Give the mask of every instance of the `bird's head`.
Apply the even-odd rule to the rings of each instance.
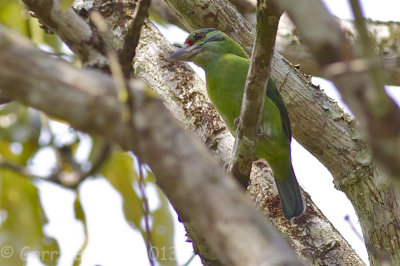
[[[169,56],[170,61],[191,61],[202,67],[204,67],[207,63],[207,62],[216,58],[221,55],[229,53],[237,55],[243,57],[247,57],[247,55],[241,46],[224,33],[218,30],[211,28],[207,28],[203,29],[200,29],[193,32],[188,36],[182,48],[180,48]]]

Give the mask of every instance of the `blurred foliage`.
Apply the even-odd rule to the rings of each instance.
[[[104,146],[104,140],[97,137],[91,137],[91,148],[86,161],[77,163],[76,155],[82,142],[78,132],[69,130],[74,137],[68,139],[68,143],[62,143],[56,133],[52,132],[49,123],[49,119],[43,114],[14,102],[0,106],[0,240],[0,247],[11,246],[16,254],[23,254],[29,251],[39,254],[49,254],[39,258],[47,265],[55,265],[60,254],[56,240],[51,238],[43,233],[43,227],[48,223],[39,198],[39,192],[32,180],[54,178],[54,173],[62,173],[78,171],[87,164],[91,165]],[[100,174],[106,178],[113,188],[119,192],[123,200],[122,208],[126,219],[133,229],[139,230],[144,239],[149,235],[144,226],[143,197],[137,193],[139,185],[138,169],[135,169],[134,156],[115,147],[101,168]],[[168,201],[164,194],[156,187],[154,175],[147,169],[145,188],[155,188],[156,193],[150,201],[156,200],[160,203],[150,212],[148,218],[151,222],[151,240],[153,253],[161,265],[176,265],[175,251],[173,242],[174,236],[174,223]],[[29,171],[34,157],[44,148],[51,148],[54,152],[57,162],[50,176],[37,176]],[[83,224],[85,239],[83,244],[75,258],[74,265],[80,265],[80,260],[85,249],[88,244],[88,231],[85,214],[79,198],[79,185],[78,187],[74,204],[75,218]],[[25,265],[25,261],[19,256],[4,257],[0,255],[0,265]],[[49,181],[58,183],[62,186],[67,186],[68,182],[61,180],[54,179]],[[14,166],[12,170],[1,165],[6,163]],[[41,136],[47,134],[46,138]]]
[[[0,265],[25,265],[27,256],[29,252],[37,253],[40,260],[47,265],[55,265],[60,254],[58,245],[55,239],[51,238],[44,233],[42,228],[48,222],[42,208],[38,193],[38,189],[23,176],[15,172],[8,170],[0,169],[0,193],[1,211],[4,217],[2,221],[0,229],[1,249],[3,252],[8,247],[12,253],[1,254],[0,259]]]
[[[29,252],[35,252],[42,255],[38,257],[47,265],[55,265],[59,256],[59,249],[56,240],[47,236],[43,231],[43,227],[47,222],[39,197],[38,190],[26,177],[15,171],[12,171],[4,168],[0,168],[0,211],[1,215],[0,232],[0,249],[9,248],[11,253],[7,256],[0,256],[0,265],[24,265],[26,257]],[[0,107],[0,162],[6,162],[13,163],[23,166],[27,165],[28,161],[39,149],[38,141],[41,127],[38,113],[28,108],[15,103],[10,103]]]
[[[169,204],[168,200],[162,191],[157,187],[156,188],[158,197],[160,201],[160,206],[151,213],[154,222],[151,230],[153,250],[158,261],[163,265],[177,265],[174,244],[174,221],[169,208]],[[147,171],[147,182],[151,183],[155,183],[155,177],[151,171]]]
[[[130,225],[140,231],[144,238],[149,237],[142,222],[145,219],[143,211],[143,199],[139,196],[134,188],[139,186],[138,169],[134,170],[134,159],[132,155],[116,148],[108,160],[103,166],[101,173],[121,195],[123,199],[123,209],[125,217]],[[175,250],[173,241],[174,239],[174,222],[170,210],[168,200],[161,190],[156,187],[154,176],[151,171],[147,171],[146,183],[154,185],[157,191],[157,196],[160,203],[154,211],[150,211],[149,215],[153,223],[151,227],[151,235],[152,251],[161,265],[176,265]]]
[[[83,225],[85,237],[84,238],[84,242],[82,246],[79,250],[74,259],[73,266],[77,266],[80,265],[83,253],[85,250],[88,244],[88,228],[87,226],[85,213],[80,201],[79,195],[79,191],[77,189],[75,195],[74,207],[75,217],[76,219],[81,221]]]
[[[39,114],[15,102],[12,102],[1,106],[0,113],[0,155],[5,157],[8,161],[21,164],[26,164],[27,160],[39,149],[38,140],[41,128]]]
[[[0,3],[0,22],[5,25],[11,28],[15,29],[23,35],[30,36],[30,29],[28,20],[29,16],[27,11],[25,10],[22,2],[14,0],[2,0]]]
[[[21,1],[13,0],[0,0],[0,23],[6,26],[14,29],[23,35],[31,39],[35,44],[40,45],[46,45],[51,48],[52,48],[54,52],[61,52],[62,43],[56,35],[47,33],[43,30],[40,22],[35,18],[29,12]]]
[[[85,169],[94,165],[96,160],[103,152],[104,140],[98,137],[90,137],[91,144],[88,157],[84,160],[76,160],[82,142],[77,131],[72,132],[73,137],[66,142],[64,134],[53,133],[49,124],[54,122],[42,113],[14,102],[0,105],[0,252],[7,252],[8,247],[12,248],[13,253],[9,256],[5,253],[0,253],[0,265],[26,265],[26,255],[34,253],[45,265],[56,265],[60,252],[57,241],[45,234],[43,228],[48,222],[42,205],[47,203],[40,201],[40,194],[35,181],[39,179],[45,182],[54,182],[67,189],[73,189],[75,196],[74,206],[75,218],[83,224],[85,239],[74,260],[74,265],[80,265],[80,260],[85,249],[88,244],[88,231],[85,212],[80,200],[79,189],[80,180],[64,180],[62,174],[70,174],[69,177],[82,177],[82,173]],[[122,197],[123,201],[122,207],[126,220],[134,230],[139,230],[144,239],[148,236],[143,224],[143,198],[138,193],[139,180],[138,171],[134,166],[134,156],[115,148],[100,169],[100,173]],[[65,53],[62,43],[58,37],[50,32],[35,16],[27,10],[21,1],[13,0],[0,0],[0,23],[15,30],[30,39],[46,51],[56,55]],[[153,174],[147,170],[145,189],[156,187],[156,192],[149,201],[156,201],[160,203],[148,213],[151,226],[151,242],[156,258],[161,265],[176,265],[173,242],[174,234],[174,224],[167,198],[163,194],[156,186]],[[52,169],[48,176],[37,176],[32,170],[35,156],[45,149],[50,149],[54,152],[56,165],[47,167]],[[62,0],[62,7],[66,8],[72,4],[73,0]],[[66,122],[56,120],[61,123]]]
[[[127,153],[121,151],[115,150],[108,160],[104,165],[101,172],[103,175],[110,183],[121,195],[123,199],[123,210],[126,218],[128,222],[136,228],[142,231],[140,224],[141,219],[143,214],[141,204],[142,204],[141,200],[136,193],[133,188],[133,181],[137,182],[138,178],[137,174],[133,167],[133,158]]]

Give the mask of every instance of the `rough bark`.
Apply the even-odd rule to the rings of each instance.
[[[104,44],[102,40],[88,24],[77,14],[70,8],[66,9],[65,11],[61,10],[60,1],[48,0],[22,0],[26,5],[40,20],[44,24],[58,35],[80,59],[85,64],[89,64],[103,68],[104,65],[107,65],[107,60],[104,49]]]
[[[385,73],[385,84],[389,85],[400,86],[400,54],[397,48],[400,42],[400,22],[383,22],[367,20],[368,31],[370,36],[373,40],[377,54],[381,58]],[[324,76],[323,70],[318,64],[314,57],[298,36],[298,33],[287,15],[283,15],[279,27],[276,50],[294,64],[300,64],[301,70],[310,75],[317,76]],[[356,43],[356,38],[357,34],[352,21],[335,18],[340,25],[340,27],[352,43]]]
[[[255,30],[244,17],[239,14],[234,6],[225,0],[195,0],[197,1],[164,0],[181,20],[188,30],[192,31],[192,30],[200,28],[216,28],[230,35],[235,40],[239,41],[245,50],[250,54],[252,50],[253,40],[255,36]]]
[[[217,158],[225,165],[230,161],[234,139],[225,127],[215,110],[208,101],[204,84],[185,63],[170,63],[165,60],[173,50],[168,43],[151,24],[147,24],[143,29],[141,42],[138,48],[138,55],[135,60],[135,74],[147,81],[149,85],[153,87],[169,108],[180,121],[206,143]],[[248,189],[252,197],[265,216],[269,218],[287,238],[304,264],[322,264],[363,265],[362,261],[311,200],[307,196],[307,211],[303,219],[289,223],[281,214],[279,199],[270,170],[263,164],[257,163],[253,170],[251,177],[251,183]],[[327,117],[323,108],[318,108],[309,112],[320,112],[313,118],[320,119],[319,123],[328,125],[328,129],[324,134],[327,139],[323,149],[329,144],[328,148],[332,149],[333,139],[337,142],[336,134],[340,134],[349,127],[347,123],[337,123]],[[323,101],[329,100],[320,90],[312,87],[306,87],[301,90],[300,101],[295,103],[295,107],[304,109],[309,104],[319,98],[321,106]],[[195,248],[201,249],[201,258],[212,261],[213,255],[201,241],[201,238],[195,236]],[[279,60],[275,59],[272,68],[286,73],[290,71],[290,65],[281,57]],[[296,84],[293,80],[289,83],[290,87],[301,86],[303,79],[294,74],[298,79]],[[303,115],[295,117],[299,128],[301,123],[298,118],[304,119]],[[313,126],[309,121],[303,121],[307,123],[303,130]],[[279,85],[283,80],[285,76],[283,73],[279,80]],[[320,126],[317,130],[317,134],[321,132]],[[349,144],[344,141],[340,146]],[[338,156],[334,152],[330,156]],[[335,132],[329,132],[333,128]],[[331,158],[332,161],[339,158]]]
[[[364,166],[355,159],[355,155],[364,150],[365,146],[354,134],[355,130],[349,123],[349,117],[341,112],[319,89],[307,85],[307,81],[301,73],[291,67],[289,63],[275,53],[272,76],[281,88],[282,95],[287,106],[291,118],[294,135],[302,144],[310,150],[334,173],[337,186],[347,191],[348,195],[352,194],[359,211],[367,213],[364,219],[371,219],[370,225],[374,223],[370,216],[377,217],[382,214],[386,217],[391,214],[386,208],[393,205],[395,194],[389,197],[383,186],[385,179],[375,169],[374,165]],[[156,61],[166,57],[154,51],[153,40],[159,38],[158,36],[147,37],[148,53],[146,57],[154,56],[155,61],[149,61],[147,65],[138,65],[136,69],[148,70],[147,74],[142,74],[165,86],[159,89],[163,94],[172,88],[172,95],[163,97],[170,99],[165,102],[171,106],[181,108],[173,109],[175,115],[186,121],[186,126],[192,128],[197,133],[214,149],[214,153],[224,158],[230,154],[225,145],[229,140],[228,134],[214,117],[218,117],[208,103],[200,102],[205,96],[189,85],[193,78],[182,66],[168,73],[164,76],[166,68],[165,61]],[[327,239],[326,245],[315,245],[310,250],[315,250],[314,254],[308,254],[303,260],[309,262],[319,260],[324,261],[341,261],[347,258],[352,258],[360,264],[362,263],[343,239],[331,241],[326,231],[323,236]],[[223,2],[219,10],[221,20],[226,20],[224,27],[234,29],[239,27],[235,34],[241,31],[243,40],[247,40],[247,45],[252,43],[251,36],[247,33],[251,32],[247,26],[243,29],[235,18],[237,14],[231,11],[228,16],[223,13]],[[263,208],[266,214],[276,213],[277,209],[275,205],[269,205],[264,202],[259,205]],[[277,216],[275,220],[281,230],[287,232],[284,220]],[[194,14],[213,16],[203,13],[200,5],[193,9]],[[377,227],[377,232],[386,232],[385,223]],[[298,239],[292,238],[295,243],[305,238],[299,231]],[[268,191],[262,185],[255,191],[263,192]],[[372,178],[360,182],[363,174]],[[213,26],[218,27],[219,19],[215,19]],[[206,25],[199,21],[196,27],[203,27]],[[342,262],[347,265],[356,265],[352,262]],[[381,190],[370,190],[369,187],[375,187]],[[156,68],[157,62],[165,62]],[[297,251],[305,249],[296,246]],[[330,235],[337,237],[333,230]],[[373,210],[376,202],[378,210]],[[372,226],[369,231],[375,230]],[[272,193],[271,199],[275,198]],[[363,194],[358,193],[365,190]],[[369,162],[362,162],[368,165]],[[319,239],[313,242],[318,243]],[[206,7],[205,12],[209,12]],[[204,133],[209,131],[209,135]],[[228,21],[232,18],[233,22]],[[344,255],[341,259],[340,254]],[[305,243],[311,245],[314,243]],[[326,258],[330,256],[330,260]]]
[[[21,102],[57,117],[70,122],[73,127],[94,134],[100,135],[128,150],[135,152],[143,161],[148,162],[157,177],[157,181],[183,219],[189,222],[196,235],[201,235],[223,264],[228,265],[300,265],[293,251],[288,244],[271,225],[267,223],[255,209],[233,178],[227,176],[219,165],[211,158],[209,153],[201,143],[183,129],[172,117],[160,100],[150,95],[142,82],[131,81],[131,89],[133,98],[132,123],[123,119],[124,103],[119,102],[112,77],[98,72],[78,69],[67,63],[55,59],[40,51],[27,41],[0,26],[0,62],[9,67],[0,69],[0,90]]]
[[[361,60],[357,60],[352,44],[341,29],[339,25],[320,1],[296,1],[295,5],[292,1],[279,0],[279,5],[286,10],[296,26],[302,39],[306,44],[339,90],[344,100],[354,113],[361,125],[374,155],[373,159],[391,176],[398,179],[400,175],[400,161],[398,140],[400,136],[400,112],[396,104],[384,91],[381,69],[369,66],[367,61],[374,58],[374,49],[369,39],[359,11],[353,1],[353,6],[361,42],[356,46],[364,57],[361,70],[351,68],[357,61],[357,66]],[[400,238],[398,231],[399,225],[398,186],[390,180],[383,179],[383,174],[376,173],[375,175],[362,176],[362,182],[374,180],[373,185],[379,191],[383,189],[385,195],[382,199],[377,193],[378,207],[375,203],[370,213],[363,209],[356,209],[359,216],[366,242],[371,264],[376,265],[389,261],[393,265],[400,264],[400,254],[399,250]],[[311,18],[304,12],[317,14]],[[367,187],[363,189],[360,187],[359,193],[371,188]],[[379,208],[383,203],[385,208]],[[382,179],[386,183],[381,185]],[[385,233],[376,233],[381,231],[382,229]],[[356,207],[357,201],[353,201]],[[396,230],[390,230],[392,226]],[[342,72],[338,71],[342,68]]]
[[[273,55],[280,16],[282,12],[280,8],[269,1],[259,1],[257,8],[257,26],[248,75],[246,81],[243,97],[241,110],[237,128],[237,131],[230,168],[230,172],[246,187],[247,187],[258,140],[257,134],[259,130],[267,88],[267,83],[271,70],[271,62]]]
[[[394,230],[387,232],[386,228],[391,227],[398,228],[399,221],[397,188],[390,186],[390,180],[375,167],[371,162],[365,142],[360,137],[355,128],[355,122],[349,115],[344,113],[339,107],[320,90],[310,85],[305,77],[276,52],[272,67],[272,76],[280,88],[283,99],[287,107],[292,124],[293,134],[296,139],[328,168],[334,177],[335,186],[343,191],[351,201],[358,215],[369,247],[377,246],[384,247],[385,253],[391,256],[398,253],[396,247],[391,244],[393,239],[397,243],[399,238]],[[167,1],[180,16],[188,27],[200,28],[213,26],[222,30],[245,46],[251,36],[248,25],[241,26],[240,22],[243,21],[238,13],[232,18],[231,7],[223,1],[210,1],[206,4],[201,1],[183,1],[169,0]],[[209,17],[215,16],[218,11],[218,19],[213,20],[211,26]],[[183,6],[190,6],[190,15]],[[376,250],[369,248],[370,255]],[[237,36],[237,31],[246,36]],[[233,26],[237,28],[233,31],[229,31]],[[225,19],[228,15],[230,20]]]
[[[367,20],[368,27],[370,35],[373,39],[377,49],[378,54],[382,59],[385,67],[386,83],[388,85],[400,86],[400,55],[397,48],[400,42],[400,22],[386,22]],[[279,27],[276,44],[276,50],[287,59],[294,64],[298,64],[304,73],[314,76],[322,76],[323,72],[308,49],[300,40],[294,26],[284,13],[280,22]],[[168,23],[176,25],[186,30],[188,29],[165,4],[163,0],[154,0],[152,11]],[[229,0],[246,19],[252,26],[256,26],[256,18],[255,13],[257,0]],[[350,39],[354,42],[356,35],[352,21],[337,18],[341,27]]]

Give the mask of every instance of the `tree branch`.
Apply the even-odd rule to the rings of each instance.
[[[135,72],[137,76],[143,78],[153,87],[176,117],[189,129],[205,142],[222,164],[228,164],[234,140],[224,125],[218,114],[208,101],[204,84],[194,73],[188,65],[183,63],[172,63],[165,60],[174,49],[168,43],[151,24],[146,24],[142,32],[142,38],[135,61]],[[317,260],[328,265],[337,263],[345,265],[363,265],[362,261],[348,244],[308,197],[307,202],[307,211],[304,218],[292,224],[282,217],[277,193],[271,173],[265,165],[258,163],[253,168],[249,190],[256,204],[263,212],[288,239],[304,264],[310,264]],[[302,113],[306,106],[312,106],[316,102],[320,105],[328,99],[322,94],[314,94],[321,91],[306,86],[299,89],[300,94],[299,101],[292,100],[290,106],[300,112],[299,117],[295,117],[297,122],[296,129],[302,128],[326,139],[317,144],[323,143],[324,147],[329,143],[328,149],[345,148],[352,152],[353,147],[347,146],[354,141],[347,142],[344,135],[344,142],[337,143],[343,139],[330,134],[330,129],[334,129],[333,134],[343,134],[348,124],[340,120],[334,121],[326,117],[325,111],[321,108],[316,108]],[[185,224],[191,238],[195,244],[195,250],[200,253],[203,262],[213,261],[215,256],[205,244],[201,236],[192,236],[189,222]],[[290,66],[281,58],[272,64],[276,72],[290,73]],[[288,89],[299,87],[304,83],[294,83],[293,79],[298,78],[303,82],[297,73],[291,77],[289,73],[285,85]],[[342,158],[330,150],[326,150],[332,157],[328,159],[337,169],[341,168]],[[327,126],[326,132],[319,124],[316,129],[310,121]],[[285,75],[273,77],[281,83]],[[307,231],[307,238],[303,233]],[[312,118],[309,122],[306,118]]]
[[[363,73],[358,73],[350,72],[331,77],[336,86],[341,93],[345,101],[352,110],[360,122],[364,129],[373,152],[375,161],[387,171],[393,177],[400,177],[400,157],[397,152],[400,147],[397,140],[400,136],[400,113],[398,107],[390,97],[384,91],[382,78],[377,68]],[[328,67],[332,64],[338,62],[352,62],[355,58],[351,44],[339,27],[335,20],[328,12],[322,4],[316,0],[314,4],[308,3],[308,6],[303,2],[296,2],[296,9],[287,1],[280,1],[283,7],[286,7],[292,19],[296,24],[298,29],[304,40],[318,60],[321,67]],[[305,14],[299,11],[299,5],[305,5],[305,7],[314,7],[311,11],[318,13],[318,20],[321,23],[315,23],[315,19],[304,19]],[[371,55],[371,49],[367,48],[363,50],[369,50]],[[363,35],[368,34],[364,31]]]
[[[242,106],[239,120],[236,139],[233,152],[233,163],[231,164],[230,171],[240,182],[243,186],[247,187],[257,144],[257,133],[260,127],[262,112],[266,94],[266,87],[271,68],[270,66],[275,45],[275,40],[278,28],[279,21],[282,11],[268,0],[258,1],[257,8],[257,33],[255,38],[249,70],[242,102]]]
[[[386,204],[392,207],[396,199],[387,188],[382,186],[384,178],[375,171],[373,166],[361,166],[354,158],[357,153],[363,150],[363,142],[352,138],[354,130],[349,124],[349,119],[318,89],[308,85],[303,75],[295,69],[276,52],[272,64],[272,76],[279,86],[291,119],[294,136],[327,166],[335,176],[335,184],[351,197],[357,209],[373,215],[362,218],[370,219],[368,223],[373,224],[376,217],[388,216],[397,217],[396,213],[389,212]],[[203,84],[183,64],[173,65],[164,61],[172,50],[169,44],[148,24],[145,28],[147,32],[143,38],[140,52],[135,64],[135,72],[139,76],[145,78],[164,100],[176,117],[200,136],[221,160],[228,162],[227,156],[230,152],[232,137],[224,128],[215,111],[206,100]],[[297,225],[290,226],[278,216],[271,218],[276,226],[286,233],[290,230],[289,239],[304,262],[311,263],[317,259],[323,262],[339,262],[345,265],[355,265],[363,263],[322,214],[318,212],[308,212],[308,220],[313,221],[301,227]],[[195,27],[213,26],[225,29],[237,39],[247,41],[247,45],[252,44],[251,28],[241,24],[242,19],[228,6],[229,12],[225,13],[224,0],[215,7],[215,1],[202,2],[203,5],[193,5],[192,0],[181,4],[193,9],[184,16],[178,6],[182,18],[191,21]],[[276,191],[271,187],[267,190],[264,183],[257,183],[259,179],[252,177],[252,185],[256,186],[254,195],[260,195],[265,198],[268,191],[268,199],[277,199]],[[276,206],[257,201],[267,217],[273,214]],[[311,242],[305,240],[303,232],[320,232],[313,237]],[[77,13],[84,14],[90,11],[79,1],[75,1],[83,8]],[[263,178],[271,178],[266,168],[262,168]],[[114,19],[115,27],[111,27],[112,30],[117,29],[123,22]],[[327,117],[327,111],[335,111],[335,119]],[[361,176],[372,176],[364,182],[359,182]],[[383,232],[388,224],[381,222]],[[123,16],[111,16],[106,19],[118,17],[121,21]],[[366,191],[361,198],[359,191]],[[217,9],[219,13],[218,18],[214,15]],[[89,5],[96,2],[84,1]],[[121,32],[116,30],[115,37]],[[322,108],[329,105],[329,110]],[[152,42],[151,46],[143,45]],[[119,12],[115,7],[112,11]],[[313,202],[308,201],[308,207]],[[310,251],[304,255],[304,250]],[[371,199],[378,199],[372,203]],[[191,224],[189,220],[186,225]],[[323,247],[334,247],[328,249]]]
[[[255,31],[248,21],[239,14],[234,6],[225,0],[199,0],[191,1],[183,0],[185,1],[177,0],[164,0],[168,5],[181,19],[186,28],[192,31],[200,27],[207,28],[216,28],[226,33],[235,40],[237,40],[249,54],[251,54],[253,42],[255,35]]]
[[[334,177],[335,186],[344,192],[351,201],[359,218],[367,244],[371,246],[384,246],[388,254],[397,254],[396,249],[390,244],[394,238],[396,242],[400,239],[396,230],[388,232],[387,228],[392,225],[399,226],[400,216],[398,212],[399,193],[396,187],[390,186],[387,177],[365,158],[368,153],[365,143],[361,140],[354,127],[355,122],[318,88],[310,85],[304,75],[295,68],[276,52],[272,64],[272,76],[280,89],[282,97],[288,110],[294,137],[329,169]],[[191,25],[196,28],[213,27],[223,30],[244,46],[248,45],[247,39],[251,38],[247,25],[242,26],[241,19],[237,19],[240,15],[231,11],[230,6],[222,1],[187,1],[167,0],[183,20],[186,25]],[[215,14],[218,9],[218,19],[213,20],[207,19]],[[237,31],[247,36],[237,37]]]
[[[97,153],[91,163],[91,166],[89,170],[82,170],[82,167],[72,158],[72,154],[64,155],[70,157],[66,159],[72,162],[70,163],[77,167],[73,167],[75,171],[65,171],[62,166],[64,164],[61,162],[57,162],[58,167],[53,173],[46,176],[39,176],[32,173],[24,166],[9,162],[5,161],[0,157],[0,168],[6,168],[12,170],[21,174],[30,179],[35,180],[40,180],[50,182],[64,187],[65,188],[76,189],[84,181],[90,176],[96,174],[107,158],[111,150],[111,144],[103,142],[100,147]],[[57,158],[59,161],[60,159],[58,156]],[[59,149],[58,152],[62,152]]]
[[[232,265],[258,265],[263,262],[272,265],[282,264],[299,265],[295,255],[289,246],[273,228],[266,223],[231,178],[227,178],[222,170],[210,157],[208,152],[201,144],[179,127],[166,110],[162,102],[146,93],[147,88],[135,88],[137,83],[132,83],[132,91],[135,103],[132,115],[135,126],[122,120],[122,103],[118,100],[115,87],[111,77],[97,72],[77,69],[67,63],[51,58],[31,45],[27,41],[0,27],[0,61],[9,67],[0,69],[0,88],[5,94],[42,111],[68,121],[76,128],[87,132],[101,135],[118,144],[125,149],[135,151],[138,156],[148,162],[157,177],[157,181],[181,216],[192,223],[197,235],[202,235],[211,248],[215,251],[222,263]],[[243,249],[243,242],[246,238],[246,249]]]
[[[141,0],[137,2],[135,10],[134,18],[128,28],[125,37],[124,43],[122,49],[119,54],[119,61],[121,65],[123,74],[125,78],[129,78],[133,70],[132,62],[135,55],[135,51],[138,44],[139,43],[140,31],[145,19],[148,15],[148,9],[152,0]]]
[[[385,81],[387,85],[400,86],[400,55],[397,49],[400,35],[399,30],[400,22],[387,22],[375,21],[368,19],[367,23],[369,34],[373,39],[373,41],[377,46],[378,54],[382,61],[385,69]],[[315,76],[323,76],[323,72],[307,48],[299,39],[293,25],[284,13],[280,21],[278,33],[276,41],[276,50],[291,62],[295,64],[301,64],[301,68],[304,73]],[[152,11],[156,16],[161,18],[168,23],[176,25],[186,30],[186,28],[173,12],[167,8],[162,0],[153,0]],[[256,0],[229,0],[246,19],[250,25],[255,26],[256,22],[255,12],[256,8]],[[341,19],[336,19],[340,24],[342,29],[353,42],[356,35],[352,21]]]
[[[365,131],[373,152],[375,160],[381,165],[393,176],[400,177],[400,156],[398,156],[399,145],[397,141],[400,133],[400,113],[395,103],[384,92],[382,84],[371,82],[365,73],[348,72],[331,78],[341,93],[344,99],[359,120]],[[340,28],[336,21],[329,13],[320,1],[292,1],[280,0],[279,4],[286,9],[296,26],[303,40],[308,46],[322,67],[328,67],[335,62],[350,62],[355,59],[352,45]],[[358,211],[370,256],[371,264],[379,263],[384,259],[389,259],[393,265],[399,263],[400,259],[398,252],[382,247],[386,244],[375,245],[377,239],[383,243],[394,241],[400,244],[400,236],[396,233],[392,234],[389,239],[380,234],[375,235],[382,222],[399,225],[399,217],[395,215],[388,220],[381,216],[377,220],[374,216],[375,224],[371,225],[365,218],[365,211]],[[397,212],[398,201],[396,200],[390,213]],[[308,14],[314,14],[312,19]]]
[[[61,9],[61,0],[22,0],[35,15],[63,40],[69,47],[72,51],[78,55],[83,64],[96,66],[102,68],[107,64],[107,60],[102,41],[99,37],[83,19],[71,8],[64,10]]]

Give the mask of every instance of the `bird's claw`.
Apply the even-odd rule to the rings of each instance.
[[[270,131],[266,130],[268,131],[262,130],[264,129],[259,128],[256,134],[257,137],[261,137],[267,140],[268,141],[272,141],[274,140],[274,136],[272,135]]]
[[[234,126],[237,128],[239,124],[239,117],[235,119],[234,120]]]
[[[227,172],[228,172],[230,167],[230,163],[229,162],[225,162],[223,165],[224,170]]]
[[[265,135],[263,131],[261,131],[263,130],[259,128],[257,131],[256,135],[257,137],[261,137]]]

